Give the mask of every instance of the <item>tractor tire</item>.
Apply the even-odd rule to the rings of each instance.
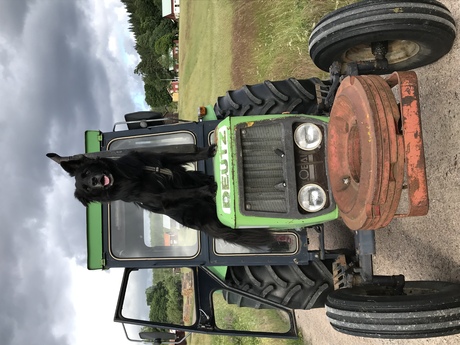
[[[263,298],[283,305],[293,309],[307,309],[323,307],[327,296],[333,289],[332,274],[321,260],[307,265],[298,266],[294,265],[278,266],[247,266],[229,267],[226,279],[227,284],[233,287],[256,295]],[[241,307],[248,307],[258,309],[266,309],[270,306],[228,291],[224,291],[224,297],[229,304],[235,304]],[[325,263],[332,267],[332,261]]]
[[[446,282],[416,281],[406,282],[402,295],[393,294],[381,287],[370,285],[336,290],[327,297],[326,308],[327,315],[333,328],[340,332],[356,336],[386,338],[421,338],[443,336],[460,333],[460,285]]]
[[[388,42],[388,52],[386,56],[389,68],[371,71],[376,74],[385,74],[400,70],[409,70],[433,63],[445,55],[451,50],[456,34],[455,22],[447,8],[436,0],[388,0],[384,1],[376,0],[365,0],[344,7],[332,12],[321,19],[312,31],[309,41],[310,55],[313,61],[321,70],[328,71],[334,61],[344,63],[376,60],[371,50],[371,44],[375,42]]]
[[[246,85],[239,89],[228,91],[225,96],[219,97],[214,107],[214,110],[218,119],[223,119],[229,116],[238,116],[257,115],[289,113],[310,114],[317,114],[316,89],[316,84],[321,83],[319,79],[315,78],[304,80],[298,80],[294,78],[290,78],[282,81],[267,81],[253,85]]]

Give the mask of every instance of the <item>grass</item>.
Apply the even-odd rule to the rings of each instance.
[[[324,14],[357,0],[285,0],[281,1],[265,0],[208,0],[204,1],[182,0],[181,5],[180,34],[180,90],[179,113],[182,119],[196,120],[197,107],[201,105],[214,104],[218,96],[224,95],[227,90],[238,88],[245,84],[253,84],[268,79],[275,80],[289,77],[306,78],[315,76],[326,77],[325,73],[316,68],[310,60],[308,50],[308,36],[316,23]]]
[[[236,88],[245,83],[256,83],[268,79],[283,79],[293,76],[298,78],[316,76],[322,73],[310,62],[308,50],[308,38],[313,27],[317,20],[333,6],[325,6],[323,1],[302,1],[294,0],[282,1],[259,0],[255,1],[236,1],[236,11],[242,15],[235,16],[235,25],[238,29],[234,33],[238,39],[233,44],[240,49],[250,52],[244,62],[239,55],[235,56],[232,64],[234,69],[240,71],[239,75],[234,75],[233,80]],[[252,39],[244,45],[237,44],[245,41],[238,36],[246,35],[251,32]],[[321,7],[321,11],[314,11],[315,7]],[[319,3],[323,4],[320,6],[314,6]]]
[[[289,323],[287,320],[287,315],[283,315],[278,311],[271,309],[263,309],[241,308],[235,305],[231,305],[226,302],[221,293],[217,292],[213,294],[213,302],[215,310],[215,316],[216,324],[220,329],[229,330],[251,330],[271,332],[285,332],[289,330]],[[203,334],[193,334],[190,343],[192,345],[273,345],[299,345],[304,344],[303,339],[279,339],[267,338],[245,337],[221,336],[210,336]]]
[[[232,60],[231,49],[231,38],[232,34],[231,15],[233,11],[230,0],[217,0],[195,1],[181,1],[181,12],[179,42],[186,42],[180,46],[180,96],[179,111],[181,118],[196,119],[197,107],[213,103],[217,95],[224,93],[231,83],[231,77],[230,73]]]

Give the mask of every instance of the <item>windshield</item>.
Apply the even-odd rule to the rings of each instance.
[[[146,211],[131,203],[117,201],[112,203],[108,206],[109,228],[109,239],[110,251],[113,257],[122,259],[133,258],[142,258],[151,259],[195,257],[199,250],[199,235],[197,231],[183,226],[167,216]],[[168,151],[181,150],[180,145],[195,145],[195,137],[191,132],[181,131],[177,132],[116,138],[107,145],[109,150],[117,150],[138,148],[159,147],[169,146]],[[190,169],[196,169],[194,165],[190,165]]]

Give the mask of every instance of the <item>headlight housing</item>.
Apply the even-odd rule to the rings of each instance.
[[[327,195],[323,188],[316,184],[305,184],[300,190],[298,194],[298,200],[299,204],[305,211],[310,212],[316,212],[324,208],[327,200]]]
[[[319,127],[312,123],[303,123],[297,127],[294,133],[294,140],[296,144],[299,148],[303,150],[310,151],[315,149],[319,147],[322,142],[322,138],[323,136],[321,131]]]

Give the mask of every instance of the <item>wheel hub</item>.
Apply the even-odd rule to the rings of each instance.
[[[412,58],[418,54],[420,50],[420,46],[415,42],[407,40],[394,40],[390,41],[387,41],[387,49],[385,53],[385,57],[388,61],[389,65],[400,63]],[[341,61],[348,63],[359,61],[372,61],[376,59],[376,57],[372,48],[372,44],[359,44],[345,51],[341,57]]]

